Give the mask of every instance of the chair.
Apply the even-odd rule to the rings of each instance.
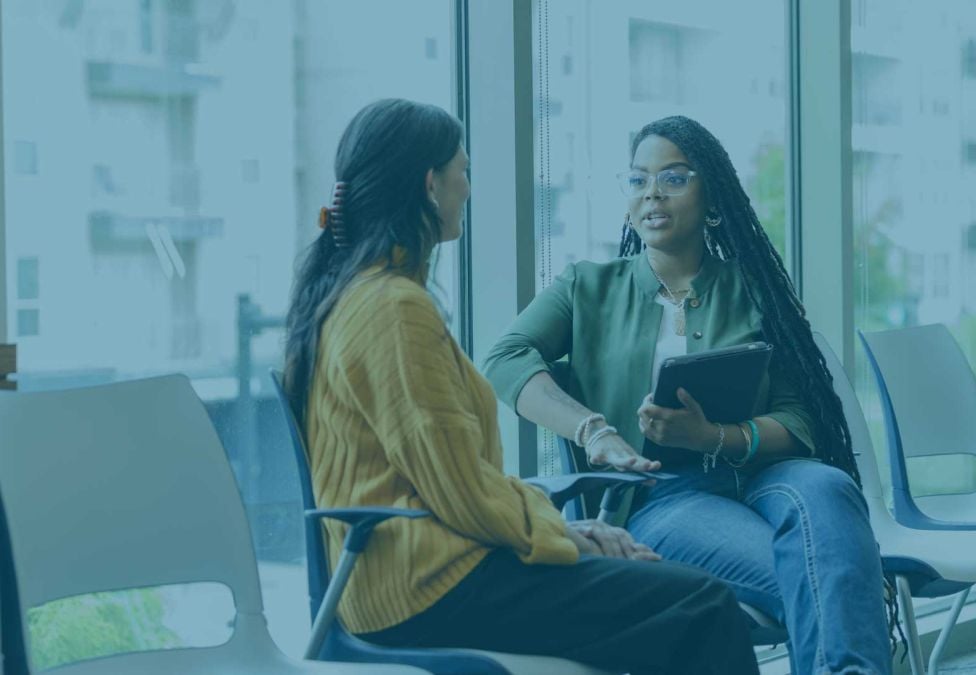
[[[965,356],[944,324],[932,325],[859,334],[879,388],[885,422],[891,471],[894,512],[897,519],[908,526],[926,529],[976,529],[976,492],[922,496],[912,495],[908,459],[944,455],[976,455],[976,380]]]
[[[943,323],[909,328],[859,334],[879,387],[885,422],[891,468],[894,509],[896,518],[907,525],[938,529],[976,529],[976,492],[914,496],[909,485],[909,458],[928,457],[943,455],[976,455],[976,416],[959,412],[976,410],[976,380],[965,356]]]
[[[306,517],[305,525],[308,566],[309,599],[313,628],[307,656],[328,660],[385,662],[391,660],[416,665],[435,674],[503,675],[509,673],[557,673],[569,675],[611,675],[605,671],[561,658],[502,653],[467,649],[436,649],[392,648],[370,644],[349,633],[335,615],[335,609],[357,556],[365,548],[372,526],[368,521],[374,514],[379,517],[401,513],[401,508],[363,507],[340,511],[355,511],[358,517],[367,519],[368,529],[351,517],[347,521],[352,527],[346,538],[343,550],[331,581],[320,524],[320,514],[341,509],[317,509],[311,485],[305,441],[284,391],[280,371],[271,370],[271,378],[288,427],[297,463]],[[607,474],[588,473],[527,481],[545,490],[556,507],[562,509],[566,502],[585,490],[601,488],[611,484],[637,484],[647,480],[646,474]],[[356,545],[350,548],[351,539]]]
[[[5,666],[7,675],[36,672],[27,625],[27,610],[55,600],[91,593],[206,581],[224,584],[233,595],[236,612],[231,639],[219,646],[124,653],[60,666],[56,671],[65,675],[145,674],[232,675],[255,673],[340,675],[423,672],[414,668],[376,665],[358,666],[295,661],[281,654],[268,635],[251,536],[235,480],[209,417],[186,377],[176,375],[73,390],[0,395],[0,515],[0,597],[3,603]]]
[[[824,356],[833,379],[834,390],[840,398],[850,431],[864,496],[868,505],[872,527],[880,547],[884,572],[895,577],[900,610],[905,624],[912,675],[924,675],[926,671],[911,598],[932,598],[958,594],[930,656],[927,672],[934,674],[949,635],[958,617],[970,588],[976,581],[976,560],[971,553],[976,550],[976,530],[917,529],[896,520],[888,510],[884,498],[874,451],[867,424],[853,388],[841,363],[822,335],[814,332],[814,340]]]

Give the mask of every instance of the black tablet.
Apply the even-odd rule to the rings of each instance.
[[[773,347],[769,344],[759,341],[731,347],[715,349],[666,359],[661,365],[654,395],[654,404],[670,408],[683,408],[677,396],[677,389],[683,386],[702,407],[705,415],[710,422],[736,423],[753,417],[762,379],[767,370]]]

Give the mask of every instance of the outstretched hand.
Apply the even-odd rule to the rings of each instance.
[[[661,446],[684,448],[701,452],[708,450],[714,445],[712,437],[715,428],[705,416],[701,407],[686,389],[679,388],[676,395],[684,407],[676,409],[655,405],[651,393],[646,397],[637,411],[639,427],[646,438]]]
[[[609,466],[619,471],[635,471],[639,472],[656,471],[661,468],[660,462],[648,459],[640,455],[619,435],[607,433],[586,446],[587,459],[592,467]]]

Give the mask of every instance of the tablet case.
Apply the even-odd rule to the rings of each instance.
[[[701,406],[707,419],[714,423],[736,423],[753,417],[761,383],[767,370],[773,347],[767,343],[759,341],[731,347],[715,349],[666,359],[661,366],[654,396],[654,404],[670,408],[683,408],[676,394],[678,387],[686,389]]]

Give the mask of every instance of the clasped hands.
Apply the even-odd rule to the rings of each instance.
[[[622,528],[611,526],[601,521],[593,520],[584,520],[567,522],[567,535],[576,545],[581,554],[601,555],[609,557],[651,561],[659,561],[661,557],[646,545],[636,542],[630,534]]]

